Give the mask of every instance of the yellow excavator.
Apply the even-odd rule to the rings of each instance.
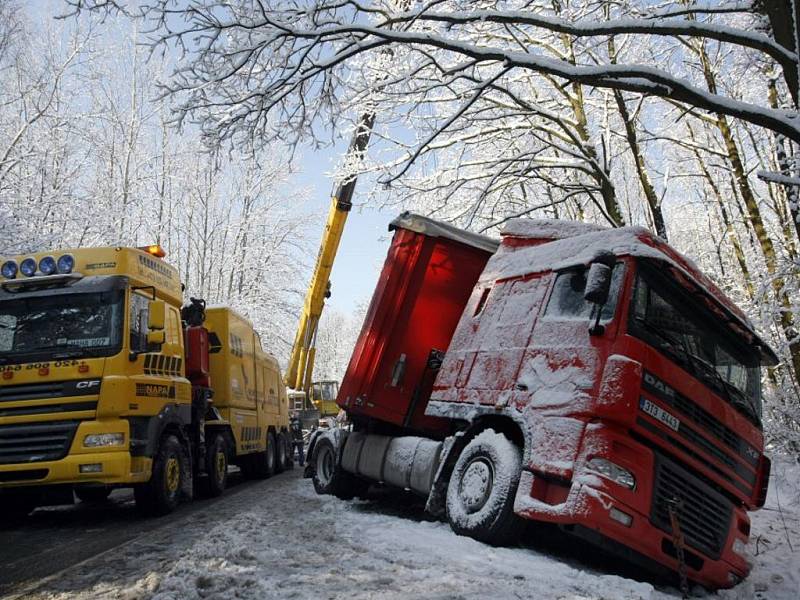
[[[352,200],[357,177],[353,175],[339,183],[333,192],[326,224],[315,266],[306,296],[285,378],[286,385],[296,391],[304,393],[306,401],[306,409],[319,411],[320,417],[337,415],[338,408],[335,402],[339,382],[331,381],[312,382],[316,346],[316,337],[320,319],[326,298],[330,297],[331,291],[330,276],[348,215],[352,207]],[[346,155],[348,163],[361,161],[367,148],[375,118],[375,111],[363,114],[360,118]]]

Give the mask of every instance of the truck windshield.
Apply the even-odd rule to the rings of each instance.
[[[117,290],[97,293],[68,294],[45,297],[21,297],[0,301],[0,364],[28,362],[35,360],[45,360],[94,356],[108,356],[116,353],[120,349],[123,315],[123,293]]]
[[[715,326],[718,321],[677,284],[640,267],[636,281],[629,326],[630,332],[664,353],[714,390],[754,423],[760,424],[761,410],[761,391],[758,353],[748,349],[746,344],[723,326]]]

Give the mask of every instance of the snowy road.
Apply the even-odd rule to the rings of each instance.
[[[39,509],[28,518],[13,526],[4,526],[0,531],[0,597],[111,549],[129,542],[147,533],[168,525],[172,521],[164,519],[144,519],[135,511],[132,492],[128,490],[114,491],[108,502],[89,505],[79,502],[72,506]],[[182,506],[178,518],[187,520],[193,512],[207,510],[218,503],[227,502],[250,487],[263,482],[245,482],[235,474],[230,477],[233,485],[223,498],[203,500]]]
[[[238,486],[218,502],[183,506],[175,518],[148,522],[120,516],[147,528],[128,542],[39,583],[20,597],[36,599],[101,598],[177,600],[248,598],[431,598],[632,599],[675,598],[675,589],[656,589],[651,585],[599,570],[597,563],[584,561],[564,552],[533,541],[523,548],[497,549],[454,535],[446,524],[424,521],[419,506],[383,499],[347,502],[315,495],[309,481],[301,479],[299,469],[266,481]],[[762,511],[762,525],[775,530],[763,533],[769,547],[762,541],[761,560],[750,580],[720,596],[730,599],[761,598],[797,598],[797,575],[776,578],[775,563],[782,560],[781,571],[798,569],[797,555],[782,551],[781,538],[786,530],[770,511]],[[788,517],[791,536],[797,536],[798,525],[796,512],[784,513],[784,522]]]

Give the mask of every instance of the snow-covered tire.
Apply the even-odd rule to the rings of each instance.
[[[218,497],[223,493],[227,486],[227,471],[229,456],[228,442],[223,434],[216,434],[212,439],[207,448],[206,455],[206,476],[201,480],[200,492],[207,497]]]
[[[333,495],[344,500],[348,500],[366,493],[369,483],[356,477],[342,469],[337,458],[336,448],[331,440],[323,437],[316,442],[310,463],[313,468],[313,475],[312,479],[316,493],[322,495]]]
[[[74,490],[75,495],[81,502],[88,503],[98,503],[106,501],[110,495],[112,490],[108,487],[76,487]]]
[[[277,473],[283,472],[287,467],[287,460],[288,450],[285,433],[279,432],[276,436],[276,457],[275,468]]]
[[[512,510],[519,481],[521,465],[521,450],[505,436],[490,429],[482,432],[469,442],[460,454],[449,480],[446,504],[448,520],[453,531],[493,545],[508,545],[516,541],[523,528],[522,521]]]
[[[188,476],[191,472],[188,453],[175,435],[167,435],[162,438],[153,461],[152,473],[149,482],[134,486],[134,495],[137,508],[145,514],[156,516],[171,513],[178,505]]]

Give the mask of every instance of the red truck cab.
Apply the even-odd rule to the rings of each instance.
[[[748,574],[749,567],[743,551],[751,529],[747,512],[764,505],[770,463],[762,450],[760,367],[777,361],[743,313],[690,261],[643,228],[608,229],[574,222],[519,220],[508,223],[498,249],[492,254],[490,241],[466,237],[420,217],[406,215],[394,224],[398,231],[338,399],[354,423],[353,433],[338,440],[334,464],[353,482],[379,481],[428,495],[429,511],[447,516],[455,531],[494,543],[508,542],[519,518],[551,522],[580,537],[655,570],[684,571],[690,579],[711,588],[730,587]],[[436,251],[399,270],[398,251],[412,243],[435,246]],[[600,305],[586,300],[592,278],[605,271],[606,289]],[[435,347],[431,345],[430,331],[439,332]],[[391,287],[405,278],[407,290]]]

